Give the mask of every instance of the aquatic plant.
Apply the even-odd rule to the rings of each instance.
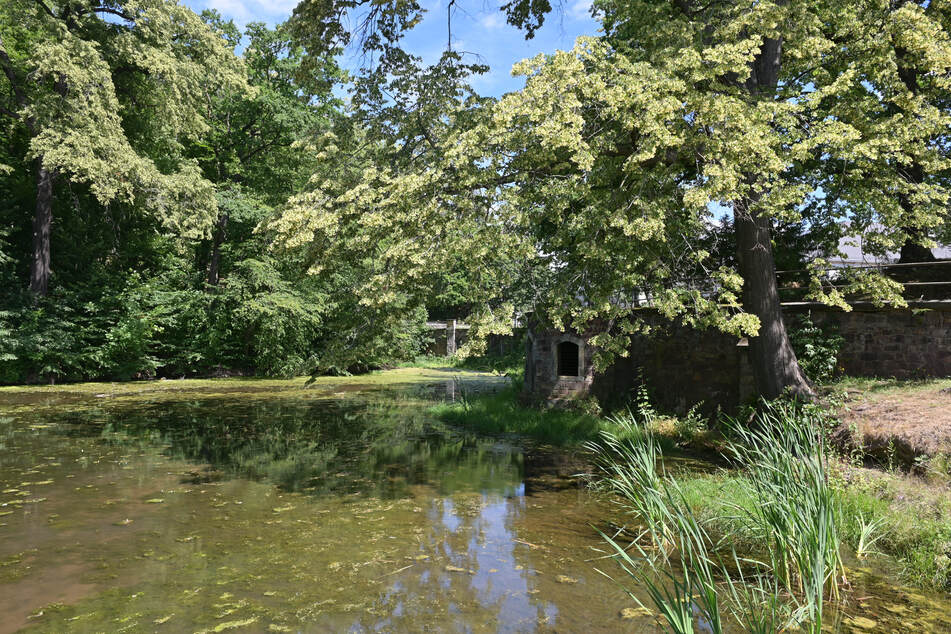
[[[744,475],[741,480],[753,504],[725,504],[720,511],[736,513],[733,518],[713,518],[710,523],[727,524],[752,537],[763,552],[763,561],[740,556],[730,534],[716,542],[689,502],[680,483],[664,471],[661,449],[653,434],[630,414],[613,420],[619,431],[602,431],[600,441],[588,445],[597,457],[600,485],[616,494],[643,527],[626,547],[617,541],[622,532],[604,537],[624,571],[643,585],[657,609],[674,632],[694,632],[694,621],[699,618],[707,631],[721,632],[725,605],[728,615],[751,631],[772,631],[797,625],[818,633],[822,627],[824,598],[828,595],[838,597],[838,576],[844,572],[839,546],[840,509],[826,473],[826,451],[822,431],[810,414],[793,404],[765,404],[752,425],[732,425],[735,439],[727,445],[727,453]]]
[[[881,531],[884,523],[884,518],[878,518],[866,520],[864,516],[859,516],[860,527],[859,540],[856,549],[856,556],[860,559],[866,559],[869,555],[878,553],[874,548],[876,543],[881,540],[884,535]]]
[[[755,504],[748,507],[735,507],[746,521],[746,526],[765,544],[771,570],[789,594],[798,598],[797,619],[814,624],[815,632],[821,627],[825,592],[838,597],[837,574],[844,576],[838,529],[841,512],[827,473],[828,455],[821,423],[812,411],[793,402],[774,401],[765,404],[751,426],[732,423],[731,427],[737,439],[728,445],[727,452],[745,473]]]

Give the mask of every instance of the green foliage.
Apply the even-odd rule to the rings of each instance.
[[[842,564],[838,528],[842,513],[828,480],[822,430],[809,415],[792,405],[768,404],[752,426],[735,428],[737,439],[728,447],[743,475],[736,481],[741,493],[719,508],[740,535],[751,535],[763,557],[759,560],[740,554],[734,534],[719,542],[710,532],[717,523],[700,519],[692,500],[693,491],[664,470],[661,449],[652,432],[630,415],[618,421],[624,436],[606,430],[590,447],[598,459],[601,483],[616,494],[641,527],[641,532],[621,540],[618,535],[604,536],[622,569],[645,586],[652,601],[674,632],[693,633],[698,616],[712,632],[722,632],[729,617],[753,632],[769,632],[800,626],[815,633],[821,631],[825,596],[837,596]]]
[[[434,271],[451,271],[451,262],[519,264],[518,272],[474,280],[468,305],[475,325],[509,323],[514,313],[531,308],[560,327],[582,329],[596,319],[612,323],[611,332],[597,336],[602,361],[627,349],[630,336],[644,326],[629,309],[645,297],[666,316],[740,335],[755,335],[774,295],[742,278],[737,261],[723,250],[767,251],[774,244],[783,267],[799,265],[816,252],[833,256],[840,237],[853,238],[875,254],[897,250],[910,237],[932,235],[946,225],[951,169],[947,152],[951,14],[944,3],[790,2],[775,0],[747,4],[600,0],[594,6],[604,35],[579,38],[572,50],[539,55],[514,66],[526,86],[495,101],[477,100],[460,87],[460,56],[448,52],[438,67],[424,69],[402,46],[404,33],[418,24],[424,9],[417,2],[328,0],[299,6],[293,28],[309,51],[336,50],[355,41],[378,66],[361,69],[353,98],[367,120],[384,111],[392,130],[376,135],[372,122],[364,128],[380,145],[363,161],[360,179],[330,178],[318,170],[308,195],[297,198],[274,227],[283,246],[306,250],[316,267],[367,256],[387,264],[365,277],[356,292],[373,303],[399,302]],[[854,291],[902,306],[898,287],[876,273],[845,277],[842,290],[821,286],[818,267],[806,286],[811,298],[849,309],[843,298]],[[551,2],[510,2],[501,7],[510,22],[532,34],[551,8]],[[355,162],[352,142],[336,137],[316,148],[336,163]],[[349,32],[345,14],[356,7],[373,13],[358,32]],[[763,230],[757,245],[740,245],[740,227],[754,222]],[[460,306],[451,277],[433,286]],[[791,368],[780,380],[807,391]],[[782,326],[766,344],[786,345]],[[725,210],[736,221],[724,223],[715,210]]]
[[[572,445],[594,438],[603,424],[596,418],[573,411],[558,409],[542,409],[519,405],[516,387],[510,387],[496,394],[473,397],[465,404],[449,403],[436,406],[431,410],[436,417],[445,422],[465,429],[483,434],[515,434],[532,438],[556,445]]]
[[[212,11],[199,16],[168,0],[101,5],[107,12],[55,5],[52,16],[30,1],[6,0],[0,6],[3,16],[0,41],[4,108],[0,112],[9,142],[0,154],[0,193],[0,383],[45,382],[237,373],[279,375],[366,370],[417,355],[423,340],[424,308],[417,302],[387,315],[359,303],[351,290],[367,268],[344,263],[325,276],[305,276],[306,263],[296,256],[276,257],[265,224],[288,197],[300,190],[322,161],[307,145],[341,117],[329,88],[340,72],[330,59],[309,60],[310,73],[299,72],[308,57],[283,28],[251,23],[242,31]],[[19,292],[32,254],[31,217],[36,195],[31,160],[40,155],[57,174],[53,199],[53,293],[36,300]]]
[[[706,429],[707,425],[707,420],[700,410],[703,403],[701,402],[691,407],[684,416],[677,417],[674,421],[674,427],[677,434],[680,438],[687,442],[692,441],[695,437]]]
[[[795,352],[801,368],[812,381],[819,383],[826,383],[833,379],[836,373],[838,365],[838,356],[844,340],[838,333],[833,331],[829,326],[821,327],[815,324],[808,315],[800,315],[790,328],[790,341]]]
[[[206,103],[217,93],[242,94],[249,90],[243,65],[190,9],[168,0],[122,1],[74,8],[67,4],[45,5],[21,0],[5,0],[0,6],[3,36],[0,41],[3,90],[8,120],[28,135],[29,142],[18,160],[27,163],[36,158],[51,172],[87,190],[103,205],[121,201],[160,220],[168,232],[197,237],[206,234],[216,210],[212,184],[202,177],[196,165],[181,154],[182,141],[206,131]]]

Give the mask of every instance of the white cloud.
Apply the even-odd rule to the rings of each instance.
[[[569,8],[568,13],[573,19],[580,20],[589,19],[591,15],[592,0],[575,0]]]
[[[496,11],[480,16],[479,22],[483,28],[490,30],[496,30],[504,27],[506,23],[501,13]]]

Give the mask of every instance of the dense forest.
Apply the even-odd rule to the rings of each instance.
[[[689,324],[754,336],[750,352],[760,394],[809,391],[780,316],[776,269],[808,269],[806,297],[847,308],[850,293],[901,305],[900,285],[876,272],[861,271],[829,286],[824,267],[844,237],[857,240],[870,255],[896,251],[909,263],[933,258],[929,247],[948,238],[951,8],[941,2],[759,2],[749,4],[599,0],[593,8],[604,34],[518,64],[526,86],[497,99],[480,96],[470,83],[488,69],[475,57],[449,48],[430,66],[401,43],[425,12],[417,2],[304,1],[285,25],[249,24],[242,30],[212,10],[198,15],[172,0],[0,0],[0,273],[0,383],[45,382],[233,373],[279,375],[360,371],[418,355],[426,342],[426,318],[469,318],[477,335],[506,332],[529,312],[563,328],[605,318],[613,327],[597,340],[606,355],[620,353],[640,324],[632,308],[646,303]],[[550,3],[520,0],[502,6],[507,20],[531,37],[552,10]],[[343,50],[360,51],[361,68],[344,72],[339,65]]]

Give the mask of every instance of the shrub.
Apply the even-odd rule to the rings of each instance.
[[[795,352],[801,368],[812,381],[819,383],[823,383],[832,379],[836,372],[839,353],[844,339],[829,326],[821,327],[815,324],[808,315],[801,315],[791,326],[789,335],[791,344]]]

